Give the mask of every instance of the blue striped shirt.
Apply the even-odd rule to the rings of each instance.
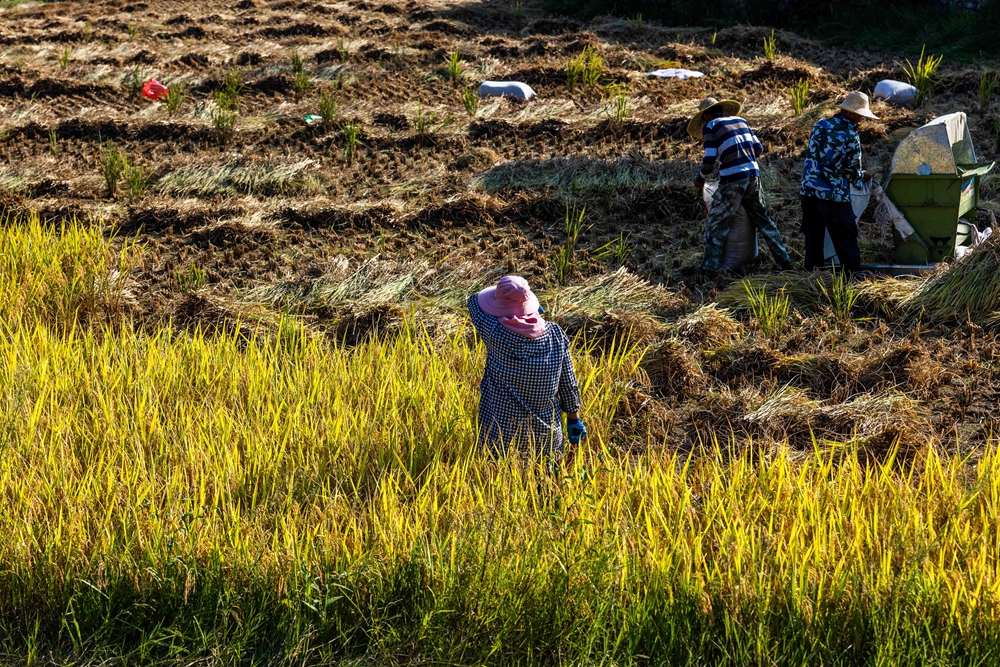
[[[706,124],[703,131],[705,153],[701,173],[703,180],[712,174],[717,161],[719,165],[720,182],[725,183],[759,176],[759,166],[756,158],[763,152],[763,146],[744,119],[737,117],[719,117]]]

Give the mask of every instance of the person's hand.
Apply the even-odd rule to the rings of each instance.
[[[573,419],[571,418],[567,420],[567,433],[570,444],[577,445],[586,437],[587,431],[585,426],[579,418]]]
[[[702,190],[705,185],[705,181],[700,174],[694,179],[694,185],[698,190]]]
[[[864,183],[868,183],[872,181],[873,177],[871,173],[867,171],[863,171],[863,181]]]

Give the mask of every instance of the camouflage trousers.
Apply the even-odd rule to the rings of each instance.
[[[789,263],[789,256],[781,234],[776,225],[770,218],[765,205],[758,177],[749,177],[744,179],[720,184],[710,203],[704,231],[704,258],[700,269],[704,272],[713,272],[718,271],[733,218],[741,205],[745,208],[750,221],[762,235],[774,259],[781,265]]]

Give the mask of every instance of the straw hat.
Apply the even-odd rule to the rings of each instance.
[[[701,141],[703,137],[703,129],[706,123],[703,119],[704,115],[709,111],[720,110],[723,116],[735,116],[741,111],[741,105],[739,102],[732,100],[719,101],[714,98],[710,97],[703,100],[699,105],[699,111],[692,118],[687,127],[687,131],[690,136]]]
[[[878,120],[878,117],[873,114],[869,106],[869,97],[864,93],[859,91],[855,91],[848,94],[843,101],[838,107],[872,120]]]

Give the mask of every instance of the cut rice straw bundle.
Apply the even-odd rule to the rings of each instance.
[[[906,303],[907,310],[913,315],[936,323],[973,321],[979,323],[988,323],[995,320],[1000,307],[1000,235],[994,234],[964,257],[933,274],[922,283]]]
[[[923,285],[925,279],[920,277],[880,278],[863,279],[856,287],[861,303],[872,311],[883,313],[886,317],[894,319],[905,315],[915,292]]]
[[[538,294],[541,301],[547,304],[546,311],[551,318],[598,317],[611,310],[634,311],[642,311],[657,314],[676,297],[660,286],[654,285],[630,272],[623,267],[613,273],[604,275],[580,285],[543,291]]]
[[[753,292],[771,297],[782,295],[789,297],[793,305],[803,309],[813,310],[825,299],[822,287],[831,285],[832,274],[798,273],[781,273],[752,276],[742,281],[733,282],[719,296],[719,302],[727,308],[740,309],[747,309],[751,306],[747,288],[754,290]]]

